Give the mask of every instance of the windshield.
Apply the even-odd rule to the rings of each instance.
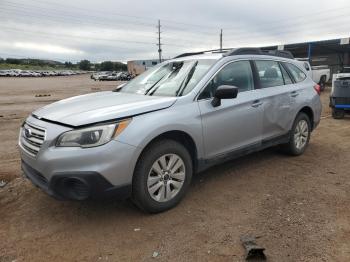
[[[211,66],[217,60],[211,59],[201,59],[197,60],[175,61],[153,67],[123,86],[120,92],[141,94],[159,96],[181,96],[190,92],[201,79]]]

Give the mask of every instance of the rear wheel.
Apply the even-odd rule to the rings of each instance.
[[[141,156],[135,169],[133,181],[133,190],[132,194],[133,200],[140,208],[147,212],[154,213],[165,211],[177,205],[186,193],[192,177],[192,159],[186,148],[181,144],[172,140],[161,140],[152,144]]]
[[[332,115],[334,119],[341,119],[345,117],[345,111],[343,109],[339,109],[333,108],[332,111]]]
[[[285,152],[286,152],[291,155],[297,156],[303,154],[308,145],[310,139],[311,131],[311,125],[309,117],[304,113],[299,113],[294,122],[293,125],[291,132],[290,140],[287,144],[283,145],[282,146]]]

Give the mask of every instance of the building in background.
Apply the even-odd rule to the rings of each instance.
[[[264,50],[285,50],[289,51],[293,54],[295,58],[307,58],[312,66],[328,66],[331,72],[331,76],[334,74],[342,71],[344,67],[350,67],[350,38],[343,38],[341,39],[337,39],[317,41],[301,43],[289,44],[278,46],[261,47]]]
[[[153,60],[138,60],[128,61],[127,64],[128,71],[131,75],[136,76],[142,73],[149,68],[154,66],[158,64],[159,62],[160,61],[155,59]]]

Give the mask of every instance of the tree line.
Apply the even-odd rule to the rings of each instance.
[[[40,66],[45,67],[49,67],[61,69],[63,68],[70,69],[90,70],[101,71],[127,71],[127,65],[121,62],[105,61],[101,63],[93,63],[86,59],[79,61],[81,62],[73,63],[68,61],[63,63],[63,62],[54,61],[54,60],[33,59],[5,58],[7,59],[0,58],[0,64],[17,65]]]
[[[82,60],[78,63],[79,65],[79,69],[84,70],[89,70],[93,69],[96,71],[127,71],[127,65],[123,63],[119,62],[106,61],[99,63],[92,64],[89,60]]]

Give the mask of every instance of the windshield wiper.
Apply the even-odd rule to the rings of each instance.
[[[175,70],[179,70],[177,69],[174,70],[167,74],[159,80],[156,84],[166,76],[168,78],[170,78],[173,73],[177,71]],[[153,92],[149,92],[151,97],[158,89],[161,85],[159,85],[155,88],[153,88],[155,89],[151,91]]]
[[[149,88],[145,91],[144,95],[146,95],[160,82],[166,75],[166,74],[157,81]]]
[[[187,76],[176,92],[176,96],[181,96],[186,87],[188,83],[191,79],[195,71],[197,64],[198,66],[198,61],[196,61],[190,70]]]

